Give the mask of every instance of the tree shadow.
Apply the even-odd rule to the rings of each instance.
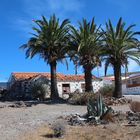
[[[42,137],[47,138],[57,138],[52,134],[44,134],[46,135],[41,135]]]
[[[48,138],[55,138],[53,139],[58,138],[59,138],[59,139],[64,137],[60,136],[59,137],[54,135],[55,134],[44,134],[46,135],[41,135],[41,137]]]

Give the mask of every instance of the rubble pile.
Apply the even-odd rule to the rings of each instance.
[[[18,101],[20,102],[16,102],[13,104],[9,105],[9,107],[18,108],[27,107],[27,103],[26,105],[23,101]]]
[[[68,123],[68,124],[72,126],[81,125],[81,126],[85,125],[85,124],[87,120],[88,119],[86,119],[78,114],[73,114],[75,115],[72,114],[64,118]]]
[[[127,112],[118,111],[114,112],[111,116],[112,120],[114,121],[111,121],[111,119],[109,119],[105,116],[100,120],[101,121],[97,123],[97,122],[89,118],[87,118],[87,114],[85,114],[82,116],[81,116],[78,114],[72,114],[68,116],[64,117],[61,117],[61,119],[63,119],[68,122],[69,125],[74,126],[78,125],[82,126],[85,125],[89,125],[94,124],[92,125],[102,124],[104,125],[110,123],[108,122],[118,123],[124,125],[122,124],[129,125],[133,125],[131,126],[136,125],[134,126],[139,125],[140,125],[140,112],[134,113],[130,111]]]
[[[61,119],[64,119],[68,124],[69,125],[74,126],[78,125],[82,126],[87,125],[91,125],[104,124],[108,124],[109,122],[109,120],[105,118],[104,120],[104,118],[102,119],[98,122],[92,118],[88,117],[87,118],[87,114],[85,114],[82,116],[81,116],[78,114],[72,114],[70,115],[65,117],[61,117]]]
[[[14,102],[5,104],[3,103],[4,104],[0,105],[0,108],[5,108],[9,107],[16,108],[22,108],[31,107],[31,104],[23,102],[24,101],[16,101],[18,102]]]
[[[129,113],[128,111],[126,117],[129,122],[135,122],[140,123],[140,112],[134,113],[133,113],[129,111]]]
[[[124,97],[120,98],[108,97],[104,97],[103,100],[105,104],[110,105],[122,105],[127,104],[131,102],[131,99],[128,99]]]

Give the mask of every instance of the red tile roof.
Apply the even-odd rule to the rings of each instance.
[[[115,77],[113,76],[105,76],[100,78],[104,79],[102,80],[106,80],[115,81]],[[126,76],[121,76],[121,79],[124,80],[128,79],[130,77]]]
[[[46,76],[46,77],[50,78],[50,73],[48,72],[13,72],[12,75],[16,80],[23,80],[31,78],[38,75]],[[57,80],[62,81],[80,81],[84,80],[84,75],[82,74],[78,75],[70,74],[57,73]],[[93,79],[99,79],[97,77],[93,76]]]
[[[107,80],[114,81],[114,79],[115,81],[114,76],[110,76],[106,77],[102,77],[103,80]]]

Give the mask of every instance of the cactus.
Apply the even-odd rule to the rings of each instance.
[[[89,99],[87,106],[87,109],[89,118],[95,120],[96,122],[100,120],[102,116],[103,116],[108,112],[112,111],[111,107],[106,106],[103,102],[101,95],[102,94],[98,94],[97,98],[95,99]]]

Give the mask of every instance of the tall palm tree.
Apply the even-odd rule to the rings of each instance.
[[[122,20],[122,18],[120,18],[115,28],[113,26],[110,20],[106,23],[106,30],[103,30],[104,35],[103,36],[103,48],[104,52],[105,68],[105,76],[109,65],[112,65],[114,71],[115,83],[115,88],[113,96],[116,97],[122,97],[122,88],[121,71],[121,66],[123,66],[127,67],[128,63],[130,59],[134,60],[136,63],[140,64],[140,59],[139,43],[137,39],[136,40],[135,35],[139,34],[139,32],[135,32],[131,29],[136,25],[131,25],[126,28],[125,29],[125,24]]]
[[[54,99],[58,99],[59,97],[57,86],[56,70],[57,62],[61,61],[65,58],[69,42],[69,29],[68,24],[69,26],[69,20],[67,19],[63,20],[61,24],[59,24],[59,19],[57,19],[55,15],[51,16],[48,22],[44,16],[42,16],[42,20],[34,20],[35,24],[39,27],[33,27],[33,30],[37,33],[33,34],[33,37],[29,39],[28,43],[21,46],[21,48],[26,49],[26,57],[29,58],[27,57],[31,58],[38,54],[43,58],[46,63],[50,65],[51,77],[51,98]]]
[[[101,36],[99,32],[100,27],[97,27],[97,26],[94,21],[94,17],[91,22],[87,22],[86,18],[81,21],[83,22],[79,22],[79,29],[77,29],[72,26],[71,27],[71,44],[70,53],[75,65],[79,65],[83,67],[85,76],[85,90],[86,92],[90,92],[93,91],[92,80],[92,72],[93,68],[94,68],[99,65],[101,61],[100,62],[101,46],[100,40]]]

